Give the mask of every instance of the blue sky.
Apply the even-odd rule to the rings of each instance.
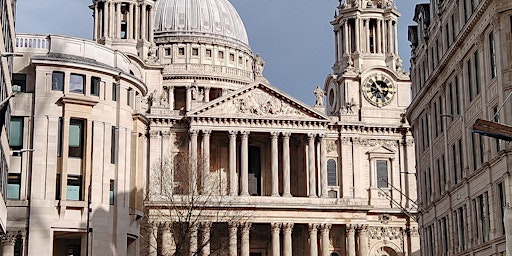
[[[338,0],[229,0],[238,11],[244,22],[248,34],[251,47],[254,53],[260,53],[266,62],[264,75],[275,86],[294,97],[310,105],[314,104],[313,90],[319,85],[323,86],[326,76],[332,72],[331,67],[334,62],[334,42],[332,28],[329,22],[333,19]],[[56,34],[72,36],[83,38],[92,38],[92,12],[88,7],[93,0],[17,0],[16,31],[40,34]],[[398,9],[402,14],[399,20],[399,43],[400,55],[404,61],[404,69],[409,69],[410,48],[407,39],[407,26],[413,24],[412,18],[416,3],[429,1],[409,0],[397,0]]]

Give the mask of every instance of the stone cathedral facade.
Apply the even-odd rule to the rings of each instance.
[[[280,91],[263,76],[265,60],[252,52],[242,19],[228,0],[94,0],[90,6],[94,14],[94,41],[58,36],[16,35],[16,51],[24,55],[14,62],[20,85],[13,116],[22,133],[22,147],[34,150],[14,157],[16,180],[11,181],[21,193],[8,202],[9,227],[19,246],[14,249],[24,255],[170,255],[176,254],[248,256],[303,255],[394,256],[419,254],[419,241],[416,217],[416,192],[414,143],[404,112],[410,101],[410,81],[398,55],[397,21],[399,14],[393,1],[359,0],[340,2],[333,22],[336,62],[323,87],[311,88],[316,98],[316,106],[309,106]]]

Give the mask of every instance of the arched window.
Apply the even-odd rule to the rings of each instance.
[[[337,171],[336,160],[332,159],[329,159],[327,162],[327,170],[328,186],[336,186],[338,185],[337,178]]]
[[[329,255],[331,256],[339,256],[339,254],[335,252],[334,252]]]

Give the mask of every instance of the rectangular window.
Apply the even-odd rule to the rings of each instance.
[[[210,49],[206,49],[206,57],[210,57],[211,59],[212,55],[212,50]]]
[[[438,106],[436,102],[433,103],[434,117],[433,123],[434,129],[434,137],[437,138],[438,136],[439,127],[438,122]]]
[[[452,35],[452,41],[455,41],[456,37],[456,32],[455,19],[455,15],[453,14],[451,15],[451,19]]]
[[[452,159],[454,174],[454,184],[457,184],[459,180],[458,173],[458,172],[457,157],[456,145],[454,143],[452,146]]]
[[[377,186],[380,188],[387,188],[388,186],[388,162],[385,160],[378,160],[376,161],[377,173]]]
[[[238,63],[241,64],[243,63],[243,58],[241,56],[237,59],[239,60]]]
[[[497,224],[498,222],[500,227],[499,234],[503,235],[505,234],[504,223],[503,224],[504,215],[505,199],[505,194],[503,182],[497,184],[498,200],[498,205],[497,203],[498,209],[498,213],[497,215],[498,217]]]
[[[90,94],[94,96],[99,96],[100,86],[101,79],[98,77],[91,77],[91,83]]]
[[[475,78],[475,89],[476,95],[480,94],[480,78],[479,67],[480,69],[479,56],[478,51],[475,51],[474,54],[474,60]]]
[[[455,112],[457,116],[460,114],[460,105],[459,82],[459,78],[457,75],[455,78],[455,108],[456,112]]]
[[[439,96],[438,100],[439,104],[439,115],[440,123],[439,127],[440,129],[440,133],[442,134],[444,130],[444,126],[443,117],[441,115],[445,112],[443,104],[443,100],[442,96]]]
[[[12,83],[12,91],[15,92],[26,92],[26,74],[13,74]]]
[[[468,59],[467,62],[467,75],[468,87],[469,101],[471,102],[473,99],[473,83],[472,68],[471,59]]]
[[[24,118],[22,117],[11,117],[9,132],[9,143],[11,150],[20,150],[23,148],[23,144],[24,122]]]
[[[77,157],[81,158],[83,156],[84,136],[84,129],[85,127],[84,120],[76,119],[72,119],[70,120],[69,131],[69,157]]]
[[[182,56],[185,55],[185,48],[181,47],[179,48],[178,49],[178,55]]]
[[[115,184],[114,180],[110,180],[109,197],[109,203],[110,205],[114,205],[115,199]]]
[[[459,175],[460,179],[463,179],[464,161],[464,150],[462,146],[462,139],[459,139],[458,142],[458,147],[459,153],[458,151],[459,158],[458,156],[459,162],[459,169],[458,167]]]
[[[83,94],[84,93],[85,83],[85,76],[83,75],[75,74],[71,74],[70,77],[70,86],[69,91],[73,93],[79,93]]]
[[[7,195],[7,199],[12,200],[20,200],[21,179],[21,174],[9,173],[8,176]]]
[[[61,174],[59,173],[56,174],[55,192],[55,200],[60,200],[61,198]]]
[[[448,97],[449,101],[450,113],[452,116],[452,121],[455,114],[454,109],[455,111],[454,103],[455,105],[454,99],[454,95],[453,89],[454,91],[453,84],[454,83],[449,83],[448,90]]]
[[[463,7],[464,21],[467,21],[468,19],[468,11],[467,4],[467,0],[463,0]]]
[[[219,51],[218,54],[218,58],[220,59],[224,59],[224,52],[223,51]]]
[[[58,129],[57,146],[57,156],[60,157],[62,156],[62,147],[63,129],[63,118],[61,117],[59,117],[58,124]]]
[[[67,200],[80,201],[82,200],[82,176],[80,175],[68,175],[67,184],[66,198]]]
[[[479,165],[478,164],[478,140],[477,138],[478,134],[474,133],[472,133],[471,136],[472,150],[473,166],[473,170],[474,170],[478,169]]]
[[[113,101],[117,101],[118,99],[118,91],[119,85],[116,83],[112,83],[112,99]]]
[[[327,162],[327,170],[328,186],[336,186],[338,185],[337,180],[337,167],[336,160],[332,159],[329,159]]]
[[[491,78],[495,78],[497,76],[496,57],[496,52],[494,36],[493,32],[490,32],[489,35],[489,48],[490,64]]]
[[[493,121],[497,123],[499,123],[499,120],[500,116],[498,111],[498,107],[496,105],[493,109]],[[501,143],[500,139],[495,139],[495,147],[497,154],[501,149]]]
[[[110,160],[111,164],[115,164],[116,163],[117,151],[117,135],[116,128],[117,127],[113,126],[111,128],[111,158]]]
[[[230,61],[234,62],[235,60],[235,55],[234,54],[230,54]]]
[[[171,55],[171,49],[169,48],[165,48],[165,55],[167,56]]]
[[[199,49],[197,48],[193,48],[192,51],[192,55],[194,56],[198,56],[199,54]]]
[[[447,23],[445,26],[445,34],[446,42],[446,46],[449,47],[451,43],[450,38],[449,24]]]
[[[127,104],[128,106],[132,106],[132,90],[131,88],[127,88],[126,90],[126,94]]]
[[[56,71],[52,73],[52,90],[57,91],[63,91],[64,85],[64,74],[65,73]]]

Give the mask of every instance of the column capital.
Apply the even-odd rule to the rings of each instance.
[[[366,234],[366,233],[368,229],[368,225],[358,225],[357,227],[357,231],[361,234]]]
[[[235,130],[231,130],[229,131],[228,132],[229,136],[232,137],[236,137],[236,136],[238,133],[239,132]]]
[[[231,221],[232,222],[228,222],[228,225],[230,229],[236,229],[238,228],[240,224],[239,222]]]
[[[155,137],[159,137],[160,135],[160,131],[156,130],[150,130],[149,133],[150,137],[155,138]]]
[[[194,129],[193,129],[189,130],[190,137],[191,136],[197,136],[199,131]]]
[[[291,135],[291,132],[283,132],[281,133],[283,137],[284,138],[289,139]]]
[[[251,133],[249,131],[240,131],[240,134],[243,136],[241,137],[246,137]]]
[[[280,232],[280,231],[282,224],[280,223],[271,223],[271,230],[273,233],[276,232]]]
[[[3,245],[11,246],[14,246],[16,241],[16,234],[10,233],[12,232],[7,232],[7,234],[3,235],[2,234],[1,241]]]
[[[354,234],[355,232],[355,230],[356,226],[351,224],[347,224],[349,225],[346,225],[346,232],[349,234]]]
[[[209,230],[212,226],[212,222],[202,222],[199,224],[201,228]]]
[[[211,130],[202,130],[203,137],[204,136],[210,136],[212,132]]]
[[[280,133],[276,131],[274,131],[270,132],[270,133],[272,137],[273,138],[277,138],[278,137]]]
[[[317,232],[319,227],[319,224],[309,224],[309,233]]]
[[[320,225],[321,231],[322,232],[329,232],[332,226],[332,224],[322,224]]]
[[[239,225],[241,228],[241,232],[244,233],[249,233],[252,226],[252,223],[248,222],[243,222],[245,223],[240,223]]]
[[[326,138],[326,134],[324,133],[320,133],[322,134],[318,134],[318,136],[321,140],[325,140]]]
[[[312,133],[308,133],[307,136],[309,141],[314,141],[317,135],[318,134]]]
[[[294,223],[284,223],[283,222],[282,227],[285,233],[286,232],[292,232],[294,225]]]
[[[163,137],[169,137],[171,133],[170,130],[163,130],[165,131],[161,131],[162,138]]]

